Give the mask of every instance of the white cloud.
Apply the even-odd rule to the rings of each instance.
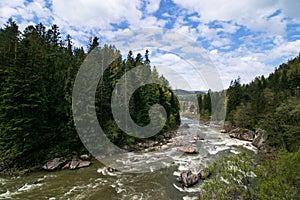
[[[262,31],[275,32],[282,33],[285,29],[285,24],[282,20],[284,16],[276,17],[270,19],[266,18],[271,15],[275,12],[280,8],[278,4],[272,0],[261,1],[259,0],[242,0],[244,1],[236,0],[229,1],[225,0],[212,0],[208,1],[202,0],[190,0],[188,1],[174,0],[174,2],[186,9],[190,10],[190,12],[196,12],[200,15],[202,23],[208,23],[214,21],[231,21],[240,25],[245,26],[252,30],[257,31]]]
[[[166,19],[161,19],[153,15],[160,7],[161,0],[117,0],[111,1],[83,0],[71,1],[51,0],[52,8],[47,8],[46,0],[27,1],[23,0],[0,0],[0,23],[4,24],[11,15],[17,21],[21,31],[30,24],[35,24],[41,22],[45,25],[53,23],[57,24],[62,32],[72,35],[74,46],[85,46],[89,38],[95,36],[101,37],[101,43],[107,43],[114,44],[126,55],[129,50],[143,50],[147,48],[154,52],[153,63],[158,63],[162,66],[170,66],[183,76],[194,90],[199,82],[191,66],[202,72],[202,80],[207,80],[209,86],[218,81],[214,76],[221,77],[225,87],[239,75],[243,82],[249,82],[256,76],[269,74],[274,69],[273,63],[284,61],[298,55],[300,46],[299,31],[300,16],[299,12],[300,0],[279,1],[269,0],[231,0],[190,0],[186,1],[178,0],[172,0],[181,7],[175,9],[176,13],[171,12],[162,14]],[[111,25],[127,22],[130,26],[125,29],[117,28]],[[165,25],[175,19],[172,30],[164,30]],[[201,41],[207,45],[205,52],[200,45]],[[293,25],[293,33],[290,28],[287,34],[288,25]],[[207,53],[211,58],[218,71],[209,60]],[[166,51],[164,53],[155,53],[158,49]],[[194,14],[187,18],[187,14]],[[201,87],[206,84],[200,83]]]
[[[146,3],[146,10],[148,13],[152,13],[156,12],[159,8],[160,4],[160,0],[147,0]]]
[[[142,15],[141,11],[139,9],[142,3],[138,0],[119,0],[109,1],[87,0],[79,0],[75,2],[70,0],[65,1],[57,0],[53,0],[53,8],[55,16],[55,20],[60,21],[62,19],[72,26],[80,28],[99,28],[104,30],[111,28],[110,23],[119,23],[123,21],[128,21],[132,25],[137,25]]]
[[[282,12],[288,17],[290,17],[298,21],[299,23],[300,19],[300,15],[299,11],[300,5],[300,1],[298,0],[290,0],[288,1],[280,1],[280,5],[282,9]]]

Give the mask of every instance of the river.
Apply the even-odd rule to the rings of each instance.
[[[196,173],[210,164],[225,154],[237,154],[242,147],[255,151],[255,148],[248,142],[230,138],[227,134],[220,133],[219,127],[211,125],[205,125],[197,120],[193,120],[182,117],[182,125],[188,125],[188,128],[181,127],[176,136],[169,143],[164,145],[157,151],[148,151],[137,153],[131,152],[119,159],[120,163],[129,169],[135,169],[131,172],[109,172],[105,166],[94,159],[92,166],[76,170],[65,170],[54,172],[45,172],[43,171],[31,173],[20,177],[0,178],[0,199],[14,199],[18,200],[44,199],[48,200],[73,199],[107,200],[112,199],[127,199],[138,200],[159,199],[163,200],[174,199],[198,199],[202,181],[189,188],[182,188],[180,184],[176,182],[176,178],[180,173],[181,170],[189,169]],[[199,154],[185,154],[179,151],[177,148],[184,144],[189,144],[198,148]],[[196,134],[205,139],[196,141],[193,139]]]

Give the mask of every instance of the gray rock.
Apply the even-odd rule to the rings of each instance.
[[[48,162],[42,167],[44,170],[51,171],[57,170],[61,168],[61,167],[65,162],[65,160],[61,158],[54,158],[53,160]]]
[[[180,177],[177,178],[177,181],[182,183],[184,187],[189,187],[197,183],[199,179],[199,176],[198,175],[191,172],[191,170],[185,170],[180,173]]]
[[[76,158],[73,158],[70,163],[69,168],[69,169],[73,170],[76,169],[80,162],[80,160]]]
[[[234,138],[247,141],[253,141],[254,137],[255,137],[255,133],[253,131],[246,129],[236,128],[234,129],[229,132],[229,136],[233,138]]]
[[[198,149],[196,147],[190,146],[182,146],[184,147],[179,147],[178,149],[183,152],[186,153],[190,154],[194,154],[198,153]]]
[[[204,140],[204,138],[200,137],[198,134],[194,136],[193,139],[197,141],[200,140]]]
[[[91,162],[89,161],[81,161],[77,167],[77,169],[85,167],[89,167],[91,164]]]
[[[81,168],[90,166],[91,164],[91,162],[89,161],[84,161],[77,158],[73,158],[70,163],[69,165],[69,169],[70,169],[72,170]]]
[[[80,155],[80,159],[83,160],[90,160],[90,156],[86,154],[82,154],[84,155]]]
[[[268,135],[266,131],[261,129],[257,129],[259,130],[256,130],[255,135],[255,137],[252,142],[252,145],[258,148],[259,149],[263,146],[264,146],[265,143],[268,137]]]

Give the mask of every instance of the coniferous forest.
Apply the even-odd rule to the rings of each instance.
[[[203,187],[206,192],[203,194],[201,199],[299,199],[300,195],[299,191],[300,185],[300,122],[300,53],[298,56],[281,65],[272,73],[267,77],[256,77],[250,84],[241,84],[240,78],[231,82],[230,86],[227,90],[221,92],[226,92],[226,123],[225,128],[231,130],[237,127],[244,129],[254,131],[260,129],[265,130],[267,134],[266,145],[263,149],[258,148],[258,154],[256,157],[250,156],[245,153],[234,157],[226,157],[212,166],[212,170],[216,176],[212,180],[205,183]],[[212,93],[210,90],[208,93],[199,95],[198,100],[200,112],[204,118],[212,114],[211,112],[208,99]],[[221,180],[226,177],[226,182]]]
[[[279,148],[283,148],[289,151],[297,151],[300,145],[300,55],[290,60],[286,63],[281,64],[277,69],[266,78],[263,76],[255,78],[251,83],[243,85],[240,84],[240,80],[238,79],[232,82],[228,90],[227,119],[232,125],[252,129],[256,129],[261,128],[267,131],[269,136],[268,141],[269,145]]]
[[[108,67],[98,85],[96,96],[96,111],[98,119],[108,138],[117,145],[121,146],[134,144],[142,139],[131,137],[123,133],[114,122],[110,107],[111,94],[119,78],[126,72],[139,65],[145,65],[149,72],[148,76],[159,80],[161,84],[146,85],[137,90],[130,99],[130,114],[137,125],[143,126],[149,123],[148,111],[151,106],[158,103],[164,106],[168,115],[168,119],[161,133],[177,127],[180,123],[179,108],[179,103],[168,85],[168,81],[163,77],[159,75],[155,68],[150,66],[149,52],[147,50],[144,56],[139,53],[134,57],[133,52],[129,51],[127,58],[123,59],[120,51],[113,46],[106,45],[100,46],[97,36],[90,40],[87,52],[81,47],[73,47],[71,36],[62,37],[57,24],[47,29],[43,24],[31,25],[21,32],[14,20],[10,19],[0,30],[0,156],[0,172],[6,169],[16,169],[29,168],[33,166],[38,166],[45,161],[57,156],[67,156],[75,152],[82,153],[85,149],[75,129],[72,112],[72,91],[77,72],[88,53],[95,48],[105,48],[119,55],[117,59]]]
[[[281,64],[277,69],[266,78],[263,75],[254,79],[251,83],[245,84],[241,84],[240,77],[232,81],[229,88],[225,91],[221,91],[226,93],[226,100],[225,104],[226,108],[226,121],[228,126],[245,128],[252,130],[263,129],[268,132],[268,143],[269,145],[278,149],[283,148],[289,151],[297,151],[300,144],[300,53],[298,56],[290,60],[286,63]],[[198,99],[200,114],[204,117],[211,115],[211,104],[210,97],[213,92],[209,91],[207,93],[198,95]]]

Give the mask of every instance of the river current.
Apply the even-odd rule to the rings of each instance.
[[[239,153],[242,147],[253,151],[257,150],[248,142],[231,138],[226,134],[220,133],[220,127],[212,125],[205,125],[197,120],[193,120],[182,117],[182,126],[179,130],[175,138],[171,139],[168,143],[161,146],[155,151],[147,151],[136,153],[130,152],[117,159],[121,168],[126,170],[122,170],[115,172],[111,172],[100,162],[93,160],[93,164],[89,167],[76,170],[65,170],[53,172],[45,172],[43,171],[31,173],[20,177],[0,178],[0,199],[32,200],[30,199],[63,200],[67,199],[74,200],[86,199],[95,200],[125,199],[132,200],[138,200],[159,199],[163,200],[174,199],[198,199],[202,181],[189,188],[183,188],[180,183],[176,183],[176,178],[182,170],[189,169],[196,173],[211,164],[225,154],[235,154]],[[198,149],[199,154],[185,154],[177,149],[184,145],[192,145]],[[196,135],[197,135],[205,140],[193,140]]]

